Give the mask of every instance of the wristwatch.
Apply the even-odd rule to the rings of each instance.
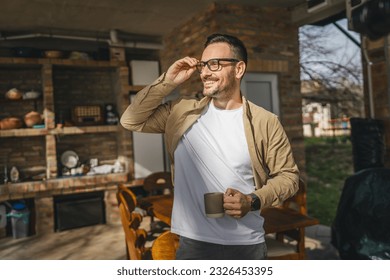
[[[251,211],[255,211],[259,210],[261,205],[260,198],[255,194],[253,193],[248,194],[250,195],[252,199],[251,202]]]

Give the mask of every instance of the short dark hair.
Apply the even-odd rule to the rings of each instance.
[[[233,53],[236,57],[234,58],[244,61],[246,65],[247,63],[247,51],[245,46],[241,40],[236,37],[230,35],[224,34],[215,33],[207,37],[207,39],[204,46],[206,48],[208,45],[216,43],[227,43],[230,47]]]

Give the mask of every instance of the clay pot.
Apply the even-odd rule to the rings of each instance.
[[[0,129],[3,130],[12,129],[16,129],[21,128],[23,123],[22,123],[21,119],[14,117],[8,117],[10,118],[6,118],[0,121]]]
[[[23,93],[17,89],[15,88],[13,88],[9,90],[5,95],[6,99],[16,100],[21,99],[22,99],[23,95]]]
[[[38,112],[32,111],[28,113],[24,116],[24,121],[27,127],[32,127],[37,124],[40,124],[42,121],[41,113],[40,115]]]

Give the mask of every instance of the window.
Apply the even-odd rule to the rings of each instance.
[[[243,94],[247,99],[269,111],[279,116],[280,116],[279,96],[278,91],[278,80],[276,74],[252,73],[246,73],[242,81],[241,85],[241,89]]]

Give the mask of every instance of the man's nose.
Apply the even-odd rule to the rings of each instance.
[[[207,65],[206,64],[202,70],[201,75],[201,77],[206,77],[211,75],[211,72]]]

